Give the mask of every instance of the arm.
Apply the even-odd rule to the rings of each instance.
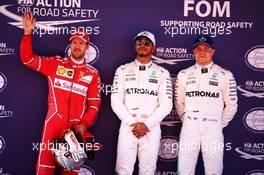
[[[28,66],[34,70],[38,70],[39,65],[39,61],[34,58],[37,57],[33,54],[32,47],[32,31],[36,24],[36,20],[30,12],[25,12],[22,17],[23,28],[24,30],[24,35],[22,38],[20,45],[20,56],[22,63]]]
[[[112,87],[111,102],[111,106],[114,112],[118,117],[121,121],[128,125],[130,125],[136,122],[131,115],[124,104],[125,95],[124,78],[124,69],[126,69],[122,66],[120,66],[116,71],[114,78]]]
[[[159,106],[147,120],[145,123],[146,125],[149,129],[154,126],[158,124],[171,112],[172,106],[172,89],[171,78],[169,72],[166,70],[164,70],[158,92],[158,96]]]
[[[182,71],[178,73],[175,84],[175,99],[174,97],[175,103],[175,108],[179,117],[181,118],[184,113],[185,103],[185,96],[184,79],[184,74]]]
[[[84,126],[86,128],[90,127],[93,123],[96,117],[98,111],[100,107],[101,100],[100,95],[100,77],[98,73],[95,73],[93,77],[91,83],[88,88],[87,97],[87,109],[83,117],[81,122]]]
[[[224,104],[225,106],[223,111],[222,120],[222,126],[224,127],[228,125],[228,124],[233,118],[237,110],[238,105],[237,104],[237,99],[238,101],[237,94],[237,87],[236,82],[234,78],[232,73],[230,71],[226,71],[224,76],[224,80],[223,97]]]
[[[23,64],[27,66],[36,71],[38,71],[43,74],[47,76],[51,69],[51,64],[49,64],[49,62],[54,59],[48,59],[34,54],[32,50],[32,31],[34,27],[36,22],[35,18],[28,12],[25,12],[22,19],[24,30],[24,35],[22,38],[20,45],[20,58]]]

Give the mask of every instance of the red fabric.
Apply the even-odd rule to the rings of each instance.
[[[32,49],[32,39],[31,35],[24,35],[20,45],[20,53],[21,61],[27,66],[34,70],[39,72],[47,77],[49,89],[48,102],[48,109],[42,135],[42,143],[43,149],[40,149],[38,162],[37,165],[37,173],[48,171],[51,172],[55,171],[50,167],[56,166],[55,158],[50,149],[47,149],[49,144],[53,142],[54,139],[61,139],[62,134],[73,125],[83,124],[87,128],[93,123],[100,105],[100,77],[98,72],[92,67],[85,64],[76,64],[70,57],[65,59],[58,57],[44,57],[33,54]]]
[[[89,37],[88,33],[83,30],[84,29],[80,29],[76,31],[72,33],[72,34],[69,40],[71,41],[73,38],[77,37],[81,39],[85,42],[88,43],[89,41]]]

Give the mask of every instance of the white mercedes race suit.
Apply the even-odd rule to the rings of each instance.
[[[167,70],[151,62],[142,66],[137,60],[132,62],[121,66],[116,71],[113,83],[113,91],[111,97],[111,105],[113,110],[121,121],[121,126],[120,126],[117,152],[116,173],[120,175],[132,175],[137,155],[139,160],[139,175],[155,175],[156,164],[159,148],[161,134],[160,127],[160,123],[167,114],[169,114],[172,108],[172,88],[170,75]],[[137,122],[144,122],[150,131],[144,136],[139,139],[134,136],[132,132],[133,127],[129,126],[132,124]]]
[[[234,116],[237,110],[237,97],[236,82],[231,72],[213,63],[202,68],[197,64],[179,72],[177,77],[175,89],[175,105],[177,112],[183,121],[180,137],[180,145],[178,163],[178,170],[180,175],[194,175],[198,156],[201,149],[204,162],[205,170],[205,175],[218,175],[222,174],[223,166],[223,151],[224,141],[222,132],[222,128],[228,125]]]

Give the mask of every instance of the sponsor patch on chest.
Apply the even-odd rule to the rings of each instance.
[[[65,68],[64,66],[58,66],[57,68],[56,75],[68,78],[73,79],[74,73],[74,69]]]
[[[153,83],[157,84],[158,82],[158,80],[153,78],[149,78],[149,82],[152,83]]]
[[[128,74],[126,75],[125,76],[125,81],[136,81],[136,74]]]
[[[91,75],[87,75],[82,77],[78,80],[85,82],[85,83],[89,83],[90,84],[92,80],[93,76]]]
[[[54,87],[62,90],[70,92],[84,96],[86,96],[86,95],[88,88],[85,86],[75,83],[73,83],[69,81],[56,78],[54,80]]]
[[[195,84],[196,82],[196,80],[190,80],[186,82],[186,85]]]
[[[149,75],[149,77],[156,78],[158,77],[157,71],[156,70],[152,70]]]
[[[214,81],[209,81],[209,85],[218,86],[218,82]]]

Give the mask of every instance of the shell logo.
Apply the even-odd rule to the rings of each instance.
[[[59,74],[64,74],[65,73],[65,69],[63,68],[59,68],[58,71]]]

